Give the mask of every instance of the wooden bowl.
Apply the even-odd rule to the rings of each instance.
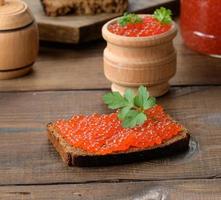
[[[37,58],[39,41],[38,36],[38,29],[34,19],[26,3],[22,1],[18,0],[5,0],[7,1],[0,0],[0,79],[9,79],[24,75],[30,71],[33,64]]]
[[[169,89],[169,80],[175,75],[176,71],[176,52],[173,45],[173,40],[177,33],[177,29],[174,21],[170,30],[164,33],[157,35],[153,36],[141,37],[132,37],[122,36],[111,33],[108,29],[109,25],[115,23],[119,19],[117,18],[110,21],[103,26],[102,30],[102,34],[104,38],[107,42],[107,46],[104,51],[104,71],[106,78],[112,82],[112,87],[111,87],[113,91],[118,91],[122,94],[124,93],[125,89],[130,88],[136,92],[138,87],[141,85],[147,86],[152,96],[160,96],[166,93]],[[140,15],[142,17],[149,15]]]

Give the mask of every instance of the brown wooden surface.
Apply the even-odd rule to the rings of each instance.
[[[0,91],[19,91],[42,90],[60,90],[83,89],[101,89],[110,87],[110,82],[108,82],[104,76],[103,71],[102,53],[105,46],[105,42],[99,41],[78,46],[49,44],[42,45],[39,57],[35,65],[32,73],[28,76],[8,81],[0,81]],[[178,55],[177,73],[170,83],[173,85],[179,86],[186,85],[217,85],[221,84],[221,60],[216,58],[207,57],[207,56],[196,53],[184,46],[180,35],[178,35],[175,41],[175,45]]]
[[[173,88],[169,94],[159,99],[159,101],[173,117],[185,125],[189,130],[192,135],[192,139],[190,151],[182,155],[166,159],[120,166],[96,168],[69,168],[63,163],[57,153],[47,140],[45,127],[48,122],[61,118],[68,118],[74,113],[90,114],[94,112],[107,112],[106,108],[103,104],[101,98],[105,91],[79,91],[47,92],[1,93],[0,106],[1,113],[0,124],[0,139],[1,143],[0,150],[0,185],[27,184],[68,183],[75,183],[110,180],[157,180],[203,178],[221,178],[221,134],[220,136],[221,125],[220,120],[221,106],[220,102],[221,96],[221,87],[197,87]]]
[[[23,0],[27,2],[33,13],[39,26],[40,33],[40,37],[42,40],[62,42],[71,43],[77,43],[94,40],[95,39],[101,38],[101,34],[100,30],[103,24],[108,20],[117,16],[117,14],[101,14],[93,16],[87,17],[89,16],[76,16],[72,15],[60,17],[47,17],[44,12],[40,0]],[[156,6],[165,5],[168,7],[177,9],[178,5],[178,0],[150,0],[146,1],[142,0],[129,0],[129,11],[134,12],[151,12]]]
[[[192,135],[189,151],[176,156],[145,162],[119,166],[88,168],[70,168],[66,166],[47,139],[46,134],[46,123],[62,118],[67,118],[74,114],[90,114],[94,112],[109,112],[100,97],[108,91],[110,84],[103,75],[102,58],[102,52],[106,44],[101,41],[73,46],[50,43],[41,44],[40,55],[32,73],[25,77],[7,81],[0,81],[0,200],[52,200],[92,199],[101,200],[124,200],[128,199],[133,200],[143,199],[148,200],[221,200],[221,70],[221,60],[196,53],[186,48],[183,44],[179,34],[175,41],[175,45],[178,55],[178,68],[176,76],[171,80],[172,86],[170,92],[158,100],[173,117],[187,127]]]
[[[173,181],[147,182],[118,183],[107,183],[75,184],[54,185],[38,186],[22,186],[4,187],[0,188],[0,200],[10,199],[17,200],[35,199],[42,200],[48,199],[59,200],[63,199],[68,200],[103,200],[105,199],[110,200],[114,200],[118,199],[123,200],[138,200],[142,199],[149,200],[188,200],[192,199],[197,200],[220,200],[221,192],[220,188],[221,182],[220,180],[177,180]]]

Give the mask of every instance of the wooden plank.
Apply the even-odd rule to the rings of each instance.
[[[61,118],[67,118],[76,113],[89,114],[95,112],[103,113],[108,111],[102,102],[101,98],[105,91],[84,91],[48,92],[0,93],[0,139],[1,143],[0,148],[0,185],[12,184],[55,183],[76,183],[88,181],[109,180],[149,180],[201,178],[207,178],[220,177],[221,173],[221,159],[220,155],[221,151],[221,114],[221,106],[220,102],[221,96],[221,87],[195,87],[173,88],[169,94],[159,99],[159,101],[173,117],[185,125],[189,130],[193,138],[188,152],[178,156],[172,157],[166,159],[120,166],[91,168],[70,168],[64,165],[60,158],[52,146],[48,142],[46,135],[45,127],[48,122]]]
[[[17,91],[40,90],[59,90],[82,89],[92,89],[109,88],[110,84],[103,75],[102,52],[105,46],[105,42],[96,42],[94,43],[86,44],[79,46],[72,47],[74,46],[49,44],[49,47],[45,46],[41,48],[38,60],[34,66],[34,71],[27,76],[12,80],[0,81],[0,91]],[[177,73],[170,83],[173,85],[212,85],[221,84],[221,63],[220,59],[208,57],[194,52],[184,46],[179,34],[176,39],[175,44],[178,54],[178,60]],[[53,49],[49,48],[53,46]]]
[[[76,43],[88,41],[97,39],[101,37],[101,28],[104,23],[109,20],[119,15],[120,14],[102,14],[91,16],[76,16],[72,15],[60,17],[47,17],[44,12],[41,4],[39,0],[23,0],[28,4],[32,11],[34,15],[39,26],[40,35],[40,39],[50,41],[70,43]],[[179,1],[175,0],[150,0],[146,1],[140,0],[129,0],[129,12],[152,12],[154,8],[164,5],[172,9],[176,13],[179,6]]]
[[[33,186],[20,186],[4,187],[0,187],[0,200],[10,199],[17,200],[30,200],[28,199],[37,200],[59,200],[63,199],[68,200],[95,200],[111,200],[115,199],[126,200],[136,200],[140,199],[151,200],[214,200],[220,200],[221,196],[221,179],[215,180],[187,180],[171,181],[149,182],[140,182],[118,183],[103,183],[81,184],[55,185]]]

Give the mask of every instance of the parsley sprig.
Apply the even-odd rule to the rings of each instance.
[[[125,26],[129,24],[135,24],[140,23],[142,22],[142,18],[136,14],[132,13],[124,13],[123,17],[121,17],[118,21],[119,25],[121,26]]]
[[[163,24],[170,24],[172,21],[172,11],[169,9],[164,8],[166,7],[160,7],[160,8],[155,10],[153,16],[153,17],[159,21]],[[139,15],[132,13],[124,13],[124,15],[118,20],[118,24],[123,27],[129,24],[133,24],[142,23],[143,21],[143,20]]]
[[[164,8],[166,7],[161,7],[158,9],[156,9],[153,15],[155,19],[156,19],[162,23],[165,24],[170,24],[172,21],[172,16],[171,18],[172,14],[172,11],[169,9]]]
[[[113,109],[119,109],[118,117],[122,122],[122,126],[125,128],[132,128],[138,125],[142,125],[147,119],[147,116],[144,111],[156,105],[156,100],[155,98],[150,96],[148,91],[146,87],[142,86],[140,86],[138,90],[138,95],[134,95],[134,94],[131,89],[126,90],[126,91],[123,97],[119,92],[112,92],[105,95],[103,97],[104,102],[108,105],[108,108]]]

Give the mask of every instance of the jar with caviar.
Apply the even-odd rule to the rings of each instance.
[[[192,49],[202,53],[221,58],[221,0],[181,0],[181,30],[182,36],[186,45]]]

